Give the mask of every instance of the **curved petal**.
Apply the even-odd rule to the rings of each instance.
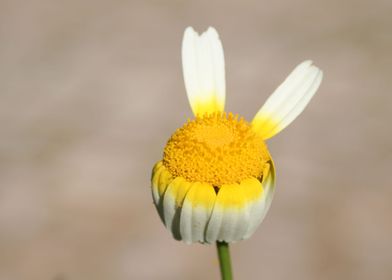
[[[304,61],[303,63],[299,64],[279,87],[273,93],[255,116],[252,122],[252,125],[256,132],[260,134],[265,140],[277,134],[291,123],[305,108],[319,87],[323,75],[320,69],[313,65],[311,61]]]
[[[151,185],[153,200],[156,205],[158,204],[160,199],[159,190],[159,179],[161,175],[163,167],[161,160],[154,165],[152,172],[151,181]]]
[[[275,170],[274,165],[272,159],[269,164],[267,164],[263,172],[264,176],[263,177],[262,182],[259,182],[263,189],[263,192],[258,196],[252,196],[257,198],[252,200],[251,199],[250,219],[249,226],[246,233],[245,232],[244,239],[249,238],[256,230],[260,224],[263,220],[268,211],[271,204],[275,188]],[[252,183],[257,186],[256,182]]]
[[[199,36],[192,27],[188,27],[185,31],[182,44],[182,57],[183,73],[187,95],[194,115],[202,115],[208,113],[223,112],[225,101],[225,70],[223,49],[218,34],[214,28],[209,27],[208,30]]]
[[[155,164],[153,168],[151,181],[152,187],[152,191],[153,199],[155,204],[159,204],[160,201],[167,187],[171,182],[173,179],[172,175],[169,172],[163,164],[161,160]]]
[[[180,229],[181,237],[184,242],[189,243],[199,242],[204,243],[205,241],[205,233],[208,222],[209,221],[216,197],[216,194],[213,186],[205,183],[194,183],[190,189],[187,193],[183,203],[180,218]]]
[[[216,200],[209,223],[208,224],[205,238],[207,243],[212,243],[217,241],[234,242],[242,239],[247,230],[250,218],[249,213],[249,205],[247,202],[247,196],[241,188],[239,184],[227,184],[221,186],[218,192]]]
[[[164,221],[166,228],[172,232],[174,238],[181,241],[180,226],[180,218],[182,206],[185,197],[192,184],[188,182],[182,177],[176,177],[168,186],[164,194],[163,201],[163,213]]]
[[[166,169],[161,160],[155,164],[155,165],[152,172],[151,184],[153,200],[159,215],[163,223],[165,223],[163,213],[163,199],[162,199],[166,190],[169,185],[173,180],[173,178],[169,171]]]
[[[269,208],[272,201],[275,185],[275,171],[272,160],[266,166],[263,172],[264,175],[261,183],[258,179],[254,178],[244,180],[239,184],[223,185],[219,190],[209,223],[208,224],[205,238],[207,243],[212,243],[217,241],[234,242],[249,238],[255,231],[264,218]]]

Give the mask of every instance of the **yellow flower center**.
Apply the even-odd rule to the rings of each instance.
[[[211,184],[216,187],[226,184],[238,183],[247,178],[261,178],[263,169],[266,162],[270,160],[270,156],[267,147],[262,138],[257,135],[252,129],[250,124],[242,118],[239,119],[237,115],[222,113],[209,114],[211,115],[198,116],[193,120],[189,120],[171,136],[164,150],[163,163],[172,175],[176,177],[180,176],[191,182],[202,182]]]

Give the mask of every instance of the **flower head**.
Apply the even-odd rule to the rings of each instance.
[[[293,71],[268,99],[255,116],[251,123],[235,114],[224,112],[225,94],[225,72],[223,50],[217,32],[211,27],[200,36],[189,26],[185,31],[182,48],[183,71],[187,95],[195,118],[186,122],[181,128],[177,129],[168,141],[163,154],[163,159],[154,166],[152,174],[152,190],[154,203],[163,222],[176,239],[191,243],[195,242],[210,243],[217,241],[233,242],[250,237],[262,221],[270,206],[275,186],[275,167],[264,140],[275,135],[287,126],[301,113],[317,90],[322,80],[322,71],[312,65],[312,61],[306,61],[297,66]]]

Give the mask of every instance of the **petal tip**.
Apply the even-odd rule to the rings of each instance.
[[[197,33],[192,26],[188,26],[187,28],[186,26],[184,33],[187,34],[187,33],[192,34]]]

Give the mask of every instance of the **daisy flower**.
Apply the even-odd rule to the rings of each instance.
[[[189,26],[185,31],[182,46],[182,59],[183,73],[187,95],[194,115],[193,119],[187,120],[183,126],[175,131],[164,148],[163,158],[155,164],[152,174],[152,193],[154,203],[163,222],[175,239],[190,243],[233,242],[248,238],[253,234],[265,216],[271,204],[275,187],[275,167],[265,141],[277,134],[285,128],[302,112],[317,90],[322,80],[322,71],[313,65],[311,61],[305,61],[298,65],[280,86],[272,94],[250,122],[236,114],[225,112],[225,66],[222,45],[216,30],[211,27],[200,36]]]

